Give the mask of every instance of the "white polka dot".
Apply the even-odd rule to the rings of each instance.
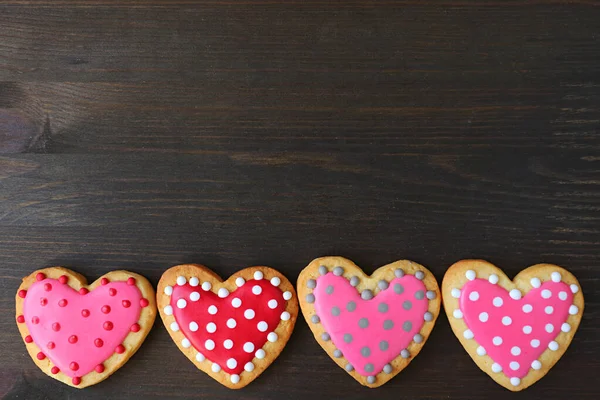
[[[253,371],[255,367],[253,363],[251,362],[247,362],[244,367],[245,371],[250,372],[252,372]]]
[[[238,308],[240,307],[242,303],[240,299],[238,298],[234,298],[231,303],[234,308]]]
[[[240,376],[236,374],[232,374],[230,377],[231,382],[234,384],[235,384],[239,383],[240,379]]]
[[[540,361],[536,360],[534,360],[531,365],[531,366],[534,370],[538,370],[541,369],[542,365]]]
[[[463,318],[463,314],[461,310],[459,309],[455,309],[453,312],[454,319],[455,318],[459,319]]]
[[[512,324],[512,320],[511,317],[507,316],[504,316],[501,321],[503,325],[508,326]]]
[[[545,325],[545,328],[546,332],[551,333],[554,331],[554,326],[550,323],[549,323]]]
[[[486,350],[482,346],[478,346],[477,350],[476,351],[479,356],[483,356],[486,355]]]
[[[500,346],[502,344],[503,340],[500,336],[495,336],[492,341],[495,346]]]
[[[474,291],[469,294],[469,299],[472,301],[477,301],[479,298],[479,293],[476,291]]]
[[[551,297],[552,293],[550,290],[546,289],[543,289],[541,293],[541,297],[545,299],[549,299]]]
[[[546,306],[544,310],[546,314],[550,315],[554,312],[554,308],[551,306]]]
[[[288,301],[289,300],[292,298],[292,293],[289,291],[287,291],[283,293],[283,296],[284,300]]]
[[[561,326],[561,331],[567,333],[565,332],[569,332],[571,330],[571,326],[567,323],[563,323]]]
[[[202,353],[198,352],[195,357],[198,362],[203,362],[205,360],[205,356]]]
[[[533,308],[531,304],[525,304],[524,306],[523,304],[522,311],[525,313],[530,313],[533,309]]]
[[[173,310],[172,306],[168,305],[164,307],[164,313],[169,316],[173,314]]]
[[[532,330],[532,327],[528,325],[525,325],[522,330],[523,330],[524,335],[525,334],[531,334]]]
[[[279,277],[273,277],[270,281],[273,286],[278,287],[280,285],[281,281]]]
[[[530,343],[531,347],[536,348],[540,346],[540,340],[536,339],[532,339]]]
[[[190,331],[194,332],[198,330],[199,328],[198,324],[196,322],[192,321],[189,323],[189,327]]]
[[[500,297],[495,297],[493,300],[493,305],[496,307],[501,307],[503,304],[503,299]]]
[[[455,298],[460,298],[461,292],[459,289],[455,288],[454,287],[451,291],[451,296]]]
[[[551,275],[551,280],[554,282],[560,282],[561,280],[561,274],[558,272],[552,272]]]
[[[223,347],[226,349],[230,349],[232,348],[234,343],[233,342],[231,339],[226,339],[223,343]]]
[[[476,278],[476,274],[475,271],[471,270],[467,270],[465,275],[467,278],[467,279],[471,281],[475,279]]]
[[[510,383],[514,386],[518,386],[521,382],[520,378],[516,377],[511,377],[510,379]]]
[[[286,311],[284,311],[281,315],[281,317],[280,315],[281,320],[286,321],[288,321],[291,317],[290,313]]]
[[[256,295],[258,295],[262,293],[262,287],[258,285],[256,285],[252,287],[252,293]]]
[[[517,346],[515,346],[511,348],[511,354],[515,356],[517,356],[521,354],[521,349]]]
[[[196,302],[194,301],[198,301],[200,298],[200,293],[193,291],[195,292],[190,293],[190,300]]]
[[[536,278],[532,278],[530,281],[531,286],[535,288],[539,288],[541,285],[541,280],[539,278],[535,277]]]
[[[253,352],[255,347],[253,343],[251,342],[246,342],[243,346],[243,350],[248,353],[252,353]]]
[[[180,286],[181,286],[185,285],[187,281],[185,277],[183,276],[178,276],[176,280],[177,284]]]
[[[559,347],[558,343],[555,341],[551,341],[548,346],[549,349],[553,351],[557,351]]]
[[[267,336],[267,340],[270,342],[276,342],[278,338],[278,335],[274,332],[270,332]]]
[[[263,279],[264,276],[262,272],[260,271],[256,271],[254,274],[254,278],[255,280],[259,280]]]
[[[498,276],[495,274],[491,274],[488,279],[490,283],[495,284],[497,284],[499,280]]]
[[[216,364],[218,363],[213,363],[211,367],[211,370],[216,373],[217,371],[218,373],[221,369],[220,365]]]
[[[206,327],[207,332],[212,333],[216,332],[217,328],[215,323],[211,322],[207,324]]]
[[[215,348],[215,344],[214,341],[209,339],[205,341],[205,348],[208,350],[213,350]]]
[[[261,332],[265,332],[268,328],[268,324],[264,321],[260,321],[257,325],[257,329]]]
[[[212,284],[209,282],[203,282],[201,286],[204,291],[208,291],[212,288]]]
[[[498,364],[497,363],[493,363],[491,368],[493,372],[498,373],[502,371],[502,367]]]
[[[521,299],[522,295],[521,291],[518,289],[512,289],[509,293],[509,295],[512,299],[517,300]]]
[[[191,347],[191,342],[186,338],[185,338],[181,341],[182,347],[187,348]]]
[[[569,314],[572,315],[576,315],[579,311],[578,307],[575,305],[571,305],[569,309]]]
[[[220,288],[218,291],[218,295],[220,298],[224,298],[228,296],[229,295],[229,291],[225,288]]]
[[[487,322],[489,318],[489,314],[487,312],[483,312],[479,314],[479,320],[482,322]]]
[[[196,277],[191,277],[189,281],[190,286],[195,287],[199,285],[199,279]]]
[[[187,305],[187,303],[185,299],[182,298],[177,301],[177,307],[180,309],[182,309],[186,307]]]
[[[214,305],[212,305],[208,307],[208,313],[212,315],[213,315],[217,314],[218,310],[218,308]]]
[[[514,361],[512,361],[511,363],[510,361],[509,367],[510,365],[510,369],[514,370],[518,370],[520,366],[518,362]]]
[[[277,300],[273,299],[272,299],[268,301],[268,307],[271,309],[275,309],[278,305]]]
[[[265,351],[262,349],[258,349],[255,354],[256,358],[261,359],[263,359],[266,355]]]
[[[164,289],[164,293],[169,296],[171,296],[173,292],[173,287],[171,286],[166,286]]]
[[[469,329],[468,329],[463,332],[463,336],[467,339],[472,339],[474,336],[473,332]]]
[[[235,279],[236,286],[240,287],[244,285],[245,283],[245,282],[244,278],[240,277],[239,277]]]
[[[244,311],[244,317],[249,320],[253,319],[255,316],[255,311],[251,309],[248,309]]]
[[[229,318],[226,323],[227,327],[232,329],[236,327],[237,323],[235,319],[233,318]]]
[[[560,292],[559,292],[558,296],[560,300],[564,301],[566,300],[568,296],[567,292],[563,291],[562,291]]]
[[[179,331],[179,326],[177,322],[172,322],[170,325],[170,329],[175,332],[178,331]]]
[[[579,287],[575,284],[571,284],[570,287],[572,293],[574,294],[578,292],[579,291]]]

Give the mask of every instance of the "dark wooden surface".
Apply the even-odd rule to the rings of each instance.
[[[10,0],[0,5],[0,246],[0,395],[7,399],[203,398],[218,399],[358,399],[373,396],[379,399],[598,399],[600,360],[600,258],[600,9],[595,1],[409,1],[222,1]],[[260,378],[242,391],[232,392],[197,370],[176,348],[159,321],[139,352],[109,380],[80,392],[41,374],[27,355],[14,323],[14,294],[22,277],[40,266],[68,265],[92,280],[111,269],[124,268],[143,274],[156,283],[164,269],[182,262],[201,262],[224,276],[248,265],[271,265],[293,280],[310,259],[324,255],[345,255],[370,271],[395,259],[408,258],[428,266],[440,281],[447,267],[461,258],[486,257],[512,276],[531,263],[552,262],[568,268],[580,279],[586,299],[586,314],[569,350],[548,376],[523,393],[512,394],[496,384],[477,368],[455,339],[443,314],[422,352],[407,369],[382,388],[370,391],[354,382],[324,354],[301,319],[282,355]]]

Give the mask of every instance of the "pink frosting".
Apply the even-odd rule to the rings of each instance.
[[[372,300],[363,300],[355,288],[350,285],[347,279],[328,273],[317,278],[317,286],[314,291],[315,301],[314,306],[324,328],[337,348],[341,350],[343,355],[359,374],[366,376],[377,375],[387,363],[399,356],[401,351],[407,347],[424,324],[424,316],[428,308],[428,301],[425,295],[426,289],[423,283],[412,275],[407,275],[392,280],[387,289],[381,291]]]
[[[34,342],[49,359],[69,377],[80,377],[88,373],[112,355],[125,338],[134,324],[138,322],[141,309],[140,301],[142,296],[138,288],[121,281],[111,282],[97,287],[87,294],[81,294],[70,287],[54,279],[44,279],[31,285],[24,300],[23,311],[26,323]]]
[[[545,281],[539,288],[532,289],[523,298],[516,300],[510,297],[509,292],[500,286],[481,279],[476,279],[464,284],[459,301],[464,320],[468,328],[473,332],[475,340],[483,347],[494,362],[498,363],[506,376],[521,378],[527,375],[533,361],[537,360],[561,331],[562,324],[567,320],[572,299],[572,294],[568,285],[562,282]]]

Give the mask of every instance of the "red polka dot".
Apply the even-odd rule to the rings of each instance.
[[[51,350],[55,348],[55,343],[51,341],[47,343],[47,348]]]
[[[98,338],[96,339],[95,339],[94,343],[96,347],[102,347],[104,343],[102,339]]]
[[[106,305],[101,308],[102,313],[106,314],[110,313],[111,309],[111,307],[107,305]]]
[[[40,301],[40,305],[42,306],[46,306],[48,304],[48,300],[45,298],[41,298]]]
[[[108,293],[109,293],[110,296],[115,296],[117,294],[117,290],[114,288],[110,288]]]
[[[46,355],[42,352],[37,353],[37,356],[36,356],[38,360],[42,360],[46,358]]]
[[[31,319],[32,324],[39,324],[40,320],[39,321],[39,317],[35,316]]]
[[[41,273],[36,274],[36,280],[39,281],[43,280],[47,277],[46,276],[45,274],[40,272]]]
[[[89,291],[87,288],[86,288],[81,288],[79,291],[79,292],[81,295],[85,295],[90,292]]]
[[[24,339],[26,343],[31,343],[33,340],[31,336],[29,335],[27,335]]]
[[[61,327],[61,325],[57,322],[56,322],[52,324],[52,329],[55,331],[60,331]]]
[[[103,373],[105,369],[104,365],[102,364],[100,364],[95,367],[95,371],[98,373]]]
[[[17,322],[20,323],[24,323],[25,321],[24,317],[23,315],[19,315],[17,318]]]
[[[52,367],[51,372],[52,374],[56,374],[61,371],[60,370],[58,367],[54,366],[55,367]]]
[[[112,330],[113,328],[113,323],[109,321],[107,321],[103,324],[103,328],[108,331]]]
[[[61,299],[60,301],[59,299],[58,305],[61,307],[65,307],[68,303],[69,302],[65,299]]]
[[[73,385],[79,385],[81,382],[81,378],[79,377],[73,377],[72,380]]]
[[[80,368],[79,367],[78,363],[74,362],[71,362],[69,366],[70,369],[74,371],[76,371]]]
[[[149,301],[147,299],[143,298],[140,301],[141,308],[142,307],[147,307],[149,305]]]
[[[131,306],[131,302],[128,300],[124,300],[123,299],[122,304],[124,308],[129,308]]]
[[[19,297],[24,298],[26,297],[27,291],[25,290],[20,290],[18,293],[18,295]]]
[[[102,278],[101,281],[101,285],[107,285],[109,282],[110,281],[106,278]]]
[[[127,280],[127,284],[131,286],[135,285],[136,283],[136,279],[132,277],[129,277]]]
[[[86,309],[83,309],[81,313],[84,318],[85,318],[89,317],[90,313],[90,311]]]
[[[71,335],[68,339],[69,343],[73,344],[77,343],[78,339],[79,338],[75,335]]]
[[[60,279],[58,279],[61,284],[66,284],[68,281],[68,277],[65,275],[63,275],[58,278]]]
[[[121,354],[125,352],[125,347],[122,345],[118,345],[115,350],[116,353]]]
[[[130,330],[133,332],[139,332],[140,328],[140,325],[138,323],[134,323],[131,327]]]
[[[48,292],[52,290],[52,285],[49,283],[45,283],[44,286],[44,290]]]

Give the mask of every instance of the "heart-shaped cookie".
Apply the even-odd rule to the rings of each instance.
[[[26,344],[27,349],[34,362],[46,374],[71,386],[83,388],[104,380],[123,365],[139,348],[153,325],[156,314],[154,291],[150,283],[142,276],[126,271],[112,271],[89,285],[82,275],[61,267],[53,267],[36,271],[24,279],[16,295],[16,317],[18,328]]]
[[[428,338],[439,312],[440,302],[439,289],[435,278],[425,267],[407,260],[397,261],[377,269],[370,277],[351,261],[341,257],[324,257],[313,260],[301,273],[298,280],[298,290],[302,312],[317,341],[334,361],[360,383],[371,388],[381,386],[405,368],[420,351]]]
[[[195,264],[173,266],[163,274],[158,286],[157,299],[160,315],[172,338],[182,352],[200,369],[227,387],[237,389],[244,387],[261,374],[283,350],[293,330],[298,312],[297,298],[293,286],[282,274],[270,268],[262,266],[247,268],[237,272],[225,281],[208,268]]]
[[[577,279],[563,268],[549,264],[537,264],[522,271],[511,281],[499,268],[484,260],[462,260],[450,267],[444,277],[442,288],[444,306],[453,330],[463,346],[478,366],[498,383],[511,391],[521,391],[541,379],[566,351],[580,323],[584,305],[583,296]]]

